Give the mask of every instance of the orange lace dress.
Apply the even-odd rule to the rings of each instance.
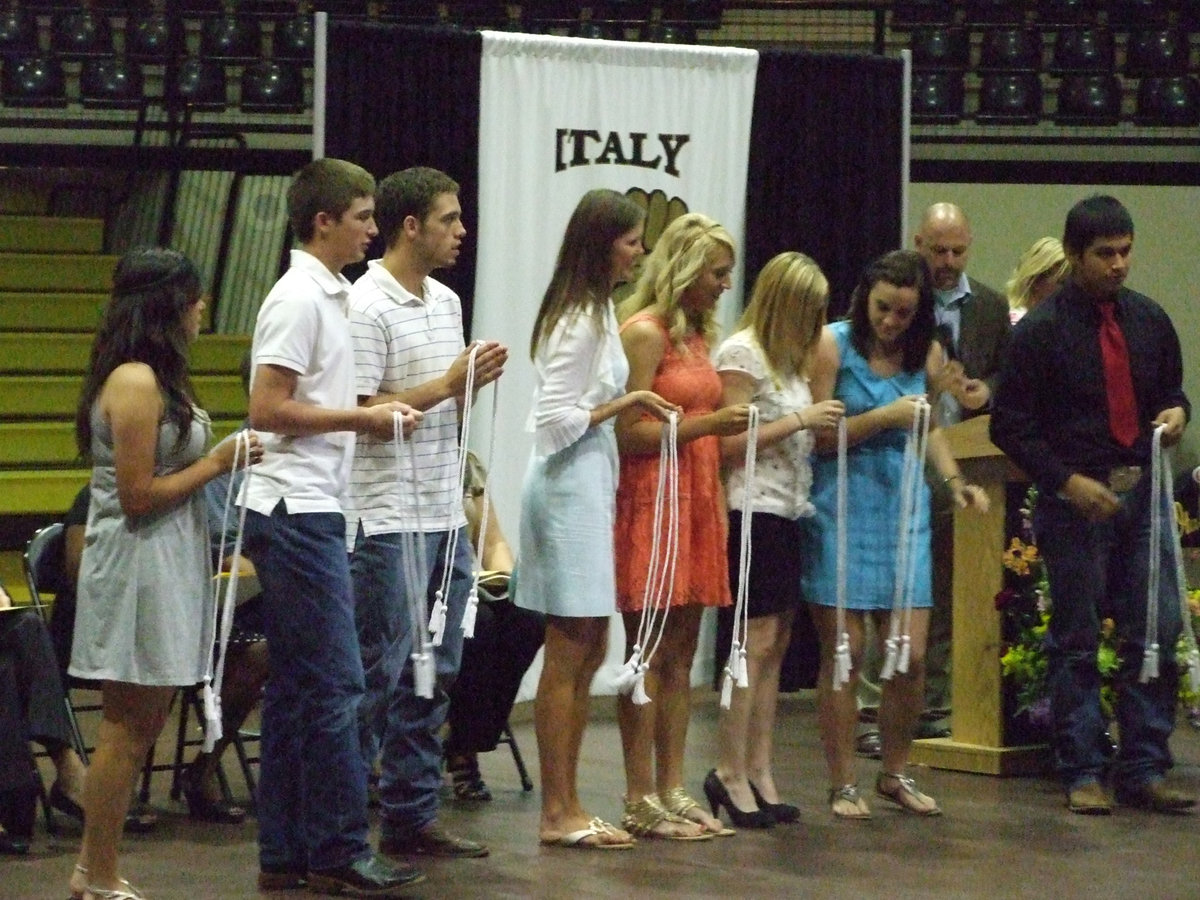
[[[671,605],[725,606],[731,603],[726,556],[727,525],[719,475],[719,437],[707,436],[679,446],[679,543]],[[614,534],[618,610],[634,613],[642,609],[653,541],[655,499],[659,470],[658,450],[643,454],[621,454]],[[646,318],[659,326],[668,344],[650,389],[682,408],[684,417],[708,414],[720,406],[722,386],[701,335],[687,337],[683,352],[671,344],[661,321],[650,312],[634,314],[622,327]]]

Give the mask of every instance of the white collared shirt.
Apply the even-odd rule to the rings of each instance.
[[[302,403],[333,409],[353,409],[356,405],[353,380],[353,359],[347,310],[348,280],[331,272],[318,258],[302,250],[291,250],[291,268],[275,283],[259,310],[252,345],[253,366],[276,365],[298,374],[294,399]],[[341,512],[355,446],[355,432],[343,431],[300,437],[259,431],[265,454],[262,462],[254,467],[243,502],[251,509],[268,516],[282,498],[289,513]]]

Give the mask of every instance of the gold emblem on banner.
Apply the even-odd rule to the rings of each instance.
[[[649,192],[639,188],[630,188],[624,193],[646,211],[646,218],[643,242],[647,253],[652,251],[662,233],[673,220],[689,211],[686,201],[678,197],[667,197],[666,193],[659,188]],[[613,292],[614,301],[618,303],[631,293],[641,273],[642,260],[639,259],[630,282],[622,285]]]

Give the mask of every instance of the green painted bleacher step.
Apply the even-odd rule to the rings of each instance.
[[[52,217],[13,215],[0,215],[0,252],[19,251],[38,253],[101,253],[103,248],[104,227],[102,220],[76,217]]]
[[[78,465],[73,421],[49,421],[0,422],[0,466],[29,468],[36,467],[61,467]],[[238,417],[214,418],[213,425],[214,439],[219,440],[240,427],[244,418]]]
[[[8,333],[0,332],[0,372],[13,374],[30,373],[83,373],[86,369],[93,340],[91,333],[60,333],[50,332]],[[190,348],[190,370],[195,373],[218,373],[239,372],[241,359],[250,345],[249,336],[233,335],[202,335]]]
[[[56,514],[66,512],[80,488],[90,479],[90,468],[75,469],[0,471],[0,515]]]
[[[54,419],[74,416],[81,386],[79,375],[0,375],[0,418]],[[244,415],[247,402],[239,374],[223,375],[198,375],[191,380],[203,407],[214,417],[229,418]]]
[[[37,291],[54,292],[71,291],[107,293],[111,288],[112,273],[118,258],[114,256],[94,254],[64,253],[42,254],[19,252],[0,252],[0,291]]]
[[[101,292],[0,292],[0,331],[58,331],[94,333],[109,294]]]

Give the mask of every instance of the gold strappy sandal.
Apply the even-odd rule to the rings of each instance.
[[[687,794],[683,786],[677,786],[666,791],[660,796],[663,807],[669,812],[690,822],[701,825],[705,833],[714,836],[731,836],[736,834],[736,830],[722,825],[719,831],[711,831],[701,822],[688,815],[693,808],[700,808],[700,804]]]
[[[713,834],[704,830],[699,834],[664,833],[656,830],[662,823],[678,824],[693,826],[699,824],[666,810],[657,795],[650,794],[635,801],[626,799],[621,824],[623,829],[638,838],[684,841],[696,841],[712,839]]]

